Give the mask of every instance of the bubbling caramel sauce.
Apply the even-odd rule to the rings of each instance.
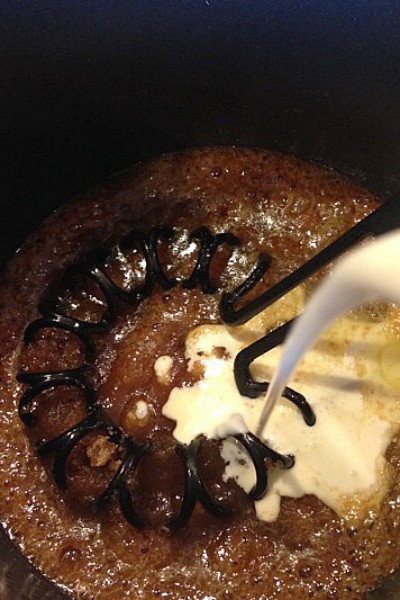
[[[130,484],[138,509],[149,515],[152,527],[140,531],[126,523],[115,501],[103,513],[91,514],[91,501],[115,472],[120,458],[100,435],[81,441],[68,459],[68,494],[59,491],[51,475],[51,459],[39,460],[33,443],[38,439],[50,439],[83,417],[85,407],[79,392],[69,395],[62,390],[48,390],[38,402],[36,423],[28,432],[17,415],[17,404],[25,386],[15,381],[18,370],[47,371],[80,366],[85,349],[70,333],[44,329],[37,341],[26,348],[22,335],[29,322],[38,317],[38,302],[68,267],[99,245],[111,248],[134,227],[146,231],[155,224],[175,227],[175,243],[159,250],[167,275],[188,277],[194,268],[198,247],[188,239],[191,231],[205,225],[214,233],[231,232],[241,240],[242,246],[215,254],[211,277],[221,290],[236,287],[250,272],[260,251],[272,256],[272,265],[252,294],[273,285],[378,206],[379,200],[341,175],[286,155],[231,147],[190,151],[160,158],[134,168],[76,199],[47,220],[31,237],[9,265],[0,293],[1,382],[0,387],[0,512],[2,523],[23,552],[47,577],[68,589],[74,598],[196,599],[313,598],[319,600],[360,600],[364,593],[399,565],[400,495],[398,485],[400,446],[395,439],[385,453],[391,482],[381,504],[355,528],[347,527],[338,515],[314,496],[282,499],[279,517],[273,523],[260,522],[242,489],[233,480],[223,482],[224,465],[217,443],[201,456],[207,483],[214,496],[235,507],[234,516],[217,520],[199,506],[184,529],[172,534],[163,527],[164,518],[174,512],[182,496],[182,475],[171,445],[174,422],[161,413],[173,387],[192,386],[202,373],[188,374],[185,353],[185,337],[195,326],[219,323],[218,294],[205,295],[197,288],[155,289],[152,296],[133,309],[120,307],[118,320],[111,331],[96,334],[96,361],[90,374],[102,405],[111,420],[139,439],[150,439],[157,447],[157,456],[144,461]],[[65,296],[65,303],[76,318],[100,319],[105,306],[101,295],[88,280]],[[135,283],[144,271],[140,253],[133,252],[127,260],[116,252],[106,267],[116,282]],[[398,312],[389,306],[381,326],[392,330],[394,346],[399,341]],[[164,356],[172,357],[172,368],[155,373],[154,363]],[[278,313],[268,327],[276,327],[286,316]]]
[[[262,430],[261,438],[280,454],[294,454],[294,466],[289,470],[270,469],[267,495],[255,502],[257,516],[266,522],[278,518],[282,496],[297,498],[311,493],[353,525],[363,520],[368,512],[379,507],[391,481],[384,455],[393,437],[398,434],[400,418],[399,388],[395,389],[376,373],[376,355],[367,352],[367,348],[384,348],[391,343],[391,337],[383,334],[380,322],[365,323],[351,315],[333,324],[313,349],[305,355],[290,382],[291,387],[303,394],[309,400],[316,415],[316,424],[311,428],[304,422],[298,410],[284,398],[278,398],[267,424]],[[182,442],[189,443],[199,435],[218,438],[220,428],[231,422],[232,415],[242,418],[238,426],[255,432],[265,400],[263,395],[255,400],[241,396],[236,387],[233,372],[234,359],[244,346],[242,340],[233,338],[223,325],[199,326],[188,334],[185,354],[189,358],[188,369],[192,370],[199,361],[205,372],[194,386],[173,389],[163,409],[164,414],[175,421],[174,437]],[[227,464],[225,478],[234,478],[248,494],[256,483],[254,466],[249,456],[235,440],[231,438],[223,442],[221,452]],[[282,348],[276,347],[256,360],[252,368],[253,375],[261,381],[270,381],[281,360]],[[390,371],[390,365],[384,358],[383,369]],[[300,314],[303,308],[299,305],[293,314]],[[311,325],[302,334],[302,340],[311,329]],[[362,392],[367,385],[369,390],[368,396]],[[214,349],[225,350],[217,356]],[[251,330],[251,320],[246,327]]]

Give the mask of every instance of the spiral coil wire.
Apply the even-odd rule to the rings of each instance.
[[[150,442],[141,443],[126,434],[116,425],[105,418],[95,390],[88,380],[87,373],[95,357],[95,345],[92,337],[94,333],[107,330],[117,319],[117,300],[136,305],[153,291],[155,284],[159,284],[163,289],[169,289],[178,284],[178,280],[168,278],[163,271],[157,252],[157,246],[160,240],[170,242],[175,234],[172,229],[164,227],[154,227],[146,234],[136,230],[129,233],[119,244],[119,251],[123,253],[137,246],[141,247],[146,265],[144,283],[130,290],[123,289],[115,284],[105,273],[101,265],[107,257],[103,251],[72,267],[64,279],[64,287],[72,277],[89,277],[98,285],[104,296],[107,307],[101,319],[96,322],[88,322],[66,315],[62,308],[60,296],[53,300],[39,303],[39,311],[41,316],[30,324],[25,331],[24,340],[26,346],[34,342],[40,329],[57,328],[72,333],[82,342],[84,349],[84,365],[70,369],[44,373],[22,372],[18,373],[18,380],[27,386],[20,399],[18,410],[21,419],[28,428],[33,424],[38,395],[43,391],[63,386],[78,388],[82,392],[85,399],[87,414],[85,418],[55,438],[40,444],[37,449],[40,456],[53,455],[53,475],[56,483],[62,490],[67,487],[66,467],[68,458],[77,443],[92,432],[105,431],[121,453],[122,459],[114,476],[95,504],[95,510],[101,510],[116,496],[124,516],[131,525],[140,528],[146,526],[146,521],[137,511],[127,483],[128,478],[132,476],[143,457],[153,451]],[[189,445],[176,443],[175,449],[184,469],[185,479],[183,496],[178,514],[167,523],[171,529],[181,528],[189,521],[197,501],[212,515],[223,516],[231,513],[230,509],[215,500],[207,489],[199,470],[198,453],[202,440],[196,439]],[[239,238],[230,233],[213,234],[205,227],[201,227],[192,233],[191,240],[197,240],[200,244],[197,262],[190,277],[181,283],[184,288],[193,288],[198,284],[205,295],[216,292],[210,281],[210,265],[216,250],[223,244],[233,247],[240,244]],[[268,480],[266,461],[286,469],[294,465],[294,457],[277,453],[250,432],[233,436],[245,449],[253,462],[256,474],[256,484],[248,495],[251,500],[260,499],[267,492]],[[261,255],[257,266],[248,279],[229,295],[223,295],[221,303],[221,314],[224,321],[233,308],[233,304],[259,282],[270,265],[269,257]],[[284,395],[298,407],[306,423],[311,426],[315,421],[313,411],[304,397],[288,387]],[[247,383],[246,395],[256,396],[265,389],[265,384],[259,384],[249,393],[245,361],[235,365],[235,379]],[[275,345],[281,343],[283,334],[287,329],[283,329],[273,341]]]

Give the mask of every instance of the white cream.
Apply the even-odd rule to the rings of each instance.
[[[269,522],[278,516],[281,496],[299,497],[312,493],[342,516],[358,516],[379,502],[388,485],[388,471],[384,455],[400,421],[400,403],[397,398],[400,387],[391,376],[393,359],[385,354],[385,348],[396,341],[381,323],[363,321],[358,318],[343,318],[328,330],[318,344],[302,360],[290,385],[307,397],[317,415],[317,424],[310,428],[305,424],[299,411],[285,399],[279,399],[262,434],[269,445],[279,452],[296,455],[295,465],[291,470],[270,469],[268,494],[255,504],[259,518]],[[203,377],[193,386],[173,389],[162,413],[177,422],[173,436],[182,443],[188,443],[200,434],[210,437],[224,437],[246,427],[255,432],[263,404],[263,398],[254,400],[241,396],[237,390],[233,373],[234,357],[247,343],[249,333],[242,329],[242,340],[234,338],[224,326],[211,325],[198,327],[187,336],[186,355],[189,370],[194,370],[196,362],[201,362]],[[242,447],[231,439],[223,442],[222,455],[227,463],[225,478],[233,477],[247,492],[253,487],[255,480],[254,469]],[[254,362],[252,373],[257,379],[270,381],[282,353],[278,347]]]
[[[171,377],[171,373],[173,365],[173,358],[168,355],[165,355],[158,357],[154,364],[154,370],[157,378],[160,383],[165,384],[169,384]]]
[[[304,314],[295,324],[285,344],[285,352],[271,383],[256,432],[260,434],[284,388],[302,356],[328,325],[340,315],[354,307],[364,303],[382,300],[400,303],[400,230],[396,230],[356,249],[339,262],[330,277],[326,278],[308,304]]]
[[[137,419],[142,420],[146,418],[148,416],[149,412],[149,406],[146,401],[140,400],[136,403],[136,406],[135,415]]]

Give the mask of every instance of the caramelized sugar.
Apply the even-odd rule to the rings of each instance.
[[[90,374],[107,416],[139,440],[152,439],[157,454],[144,460],[129,484],[139,511],[149,519],[153,527],[140,531],[126,524],[115,501],[106,511],[93,516],[89,503],[104,490],[122,459],[103,431],[80,442],[68,460],[68,494],[64,496],[55,486],[50,475],[51,461],[41,464],[31,443],[36,439],[48,439],[82,418],[84,407],[79,394],[48,391],[38,401],[35,424],[28,437],[15,409],[23,387],[14,380],[18,369],[41,371],[75,367],[84,360],[82,348],[72,335],[43,329],[39,340],[26,349],[22,343],[24,327],[37,316],[37,304],[47,286],[56,282],[67,267],[99,243],[110,250],[132,227],[146,230],[157,224],[175,227],[175,243],[159,247],[160,258],[168,277],[189,278],[197,258],[198,246],[188,238],[191,231],[205,225],[214,233],[229,231],[241,239],[241,248],[219,250],[212,264],[212,281],[229,290],[248,276],[260,251],[272,255],[272,265],[253,295],[278,281],[375,208],[379,201],[340,175],[287,156],[267,152],[227,148],[174,154],[135,168],[64,207],[57,216],[51,217],[30,239],[9,267],[1,293],[0,333],[2,344],[0,412],[0,513],[5,526],[27,556],[50,578],[69,588],[76,597],[153,599],[157,597],[203,599],[305,598],[355,600],[399,564],[400,493],[396,482],[385,500],[380,514],[371,515],[358,531],[345,529],[336,515],[314,497],[283,500],[279,520],[270,524],[258,521],[242,491],[234,483],[220,484],[222,465],[215,443],[202,456],[203,470],[216,497],[235,506],[235,517],[217,520],[198,506],[188,526],[172,534],[162,524],[178,510],[183,484],[180,466],[173,451],[172,423],[160,413],[172,387],[193,384],[194,378],[187,373],[183,345],[188,331],[200,323],[218,322],[218,295],[204,295],[201,290],[178,287],[166,291],[159,288],[138,306],[119,305],[119,319],[110,331],[95,336],[97,357]],[[76,318],[100,320],[106,307],[100,292],[89,281],[65,293],[65,305]],[[116,283],[131,288],[144,275],[141,256],[134,248],[129,256],[114,251],[105,268]],[[173,357],[169,378],[160,382],[153,367],[160,356]],[[388,454],[396,481],[400,466],[399,447],[393,443]],[[138,403],[147,403],[146,417],[138,418]]]

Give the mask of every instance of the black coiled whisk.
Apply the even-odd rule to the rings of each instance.
[[[102,266],[107,258],[105,253],[99,252],[72,267],[65,275],[62,286],[65,291],[72,281],[80,277],[88,277],[98,285],[105,299],[105,311],[97,322],[84,321],[68,315],[64,308],[61,296],[41,302],[39,306],[40,317],[32,322],[25,331],[24,342],[28,345],[35,341],[40,330],[47,328],[56,328],[72,333],[80,340],[84,348],[84,360],[82,365],[71,369],[44,373],[22,372],[18,373],[18,380],[27,386],[19,401],[19,415],[25,425],[30,426],[34,423],[34,416],[39,393],[62,386],[77,388],[83,393],[87,412],[85,418],[55,438],[38,445],[38,455],[54,455],[53,472],[54,480],[62,490],[67,486],[66,466],[69,456],[78,442],[93,432],[104,432],[116,447],[121,458],[119,465],[111,481],[95,503],[95,510],[103,509],[113,497],[117,497],[122,512],[129,523],[137,527],[144,527],[146,522],[136,509],[134,500],[128,486],[128,480],[134,473],[140,461],[154,450],[149,442],[141,443],[131,436],[127,436],[117,425],[105,418],[95,390],[91,384],[88,375],[96,354],[93,335],[106,330],[113,325],[118,315],[118,300],[136,306],[146,297],[150,296],[156,284],[167,290],[179,284],[186,288],[194,288],[197,284],[206,295],[216,291],[210,280],[210,267],[213,257],[219,246],[226,244],[231,247],[238,246],[240,242],[237,237],[230,233],[213,234],[204,226],[191,233],[191,240],[197,240],[200,244],[198,258],[192,273],[188,279],[181,281],[167,277],[159,260],[157,248],[160,241],[171,242],[174,235],[172,228],[154,227],[146,234],[135,229],[121,241],[118,250],[123,253],[137,246],[143,254],[146,266],[143,283],[131,289],[124,289],[115,284],[107,275]],[[222,516],[230,514],[230,509],[215,500],[207,489],[200,473],[198,459],[200,444],[206,442],[196,439],[190,445],[176,444],[176,451],[182,463],[185,475],[184,492],[179,512],[168,524],[172,530],[181,527],[189,520],[197,502],[201,503],[206,510],[215,515]],[[266,461],[282,468],[290,468],[294,463],[293,457],[277,453],[250,432],[234,436],[250,455],[256,474],[256,484],[248,496],[253,500],[259,499],[266,493],[268,482]],[[221,314],[224,319],[235,302],[261,279],[269,266],[270,258],[261,256],[257,267],[249,279],[229,296],[223,296]],[[287,387],[286,397],[298,407],[307,423],[311,425],[315,420],[311,407],[302,395]]]

